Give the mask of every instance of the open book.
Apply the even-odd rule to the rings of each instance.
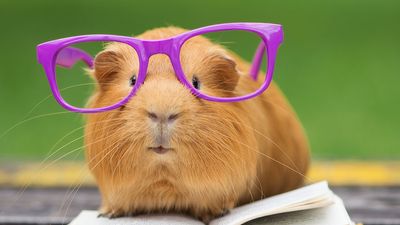
[[[267,198],[234,208],[226,215],[215,219],[210,222],[210,225],[237,225],[247,223],[247,224],[268,225],[272,224],[285,225],[289,224],[310,225],[324,224],[325,225],[349,225],[353,224],[350,219],[341,199],[334,194],[329,188],[327,182],[323,181],[318,183],[313,184],[288,192]],[[89,224],[94,225],[137,225],[141,224],[150,225],[205,225],[200,221],[196,220],[188,216],[176,214],[158,214],[142,215],[134,217],[127,217],[111,219],[103,218],[98,218],[98,211],[82,211],[80,215],[73,220],[69,225],[85,225]]]

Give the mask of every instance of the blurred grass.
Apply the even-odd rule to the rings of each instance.
[[[245,1],[229,0],[213,1],[209,0],[199,1],[97,1],[9,1],[1,0],[0,8],[0,135],[24,118],[55,112],[61,113],[35,119],[21,124],[0,138],[0,159],[13,158],[43,158],[56,142],[66,134],[83,125],[82,115],[67,112],[60,107],[51,96],[27,116],[28,112],[40,101],[51,94],[44,72],[36,60],[35,46],[39,43],[58,38],[81,34],[100,33],[127,35],[138,34],[148,29],[172,24],[190,29],[216,23],[243,21],[270,22],[283,24],[285,33],[284,45],[279,50],[274,80],[280,85],[297,111],[309,135],[314,157],[329,159],[351,158],[360,159],[387,159],[400,158],[400,103],[400,25],[400,1],[343,0],[333,1]],[[79,139],[63,149],[59,155],[70,152],[67,158],[82,157],[82,143]],[[58,143],[59,147],[82,135],[82,129]]]

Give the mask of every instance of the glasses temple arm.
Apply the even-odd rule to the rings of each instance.
[[[88,67],[93,68],[93,58],[91,55],[84,51],[80,49],[72,47],[66,47],[61,50],[58,54],[56,60],[56,64],[62,66],[62,67],[71,68],[77,61],[82,60]]]
[[[249,74],[250,72],[250,76],[253,80],[257,80],[257,78],[261,65],[262,60],[264,55],[265,50],[265,46],[263,42],[260,42],[254,55],[252,64]]]

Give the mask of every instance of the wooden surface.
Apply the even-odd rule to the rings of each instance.
[[[0,187],[0,224],[64,224],[68,222],[77,215],[84,209],[96,209],[100,201],[98,191],[92,187],[82,187],[78,191],[66,188],[29,188],[24,191],[20,188],[10,187]],[[352,219],[357,222],[361,222],[365,224],[400,224],[400,186],[384,187],[348,186],[337,186],[332,187],[333,191],[343,199]]]

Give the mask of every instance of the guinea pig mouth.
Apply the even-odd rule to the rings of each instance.
[[[157,146],[159,147],[149,147],[148,149],[153,151],[158,154],[163,154],[167,152],[173,148],[166,148],[162,146]]]

